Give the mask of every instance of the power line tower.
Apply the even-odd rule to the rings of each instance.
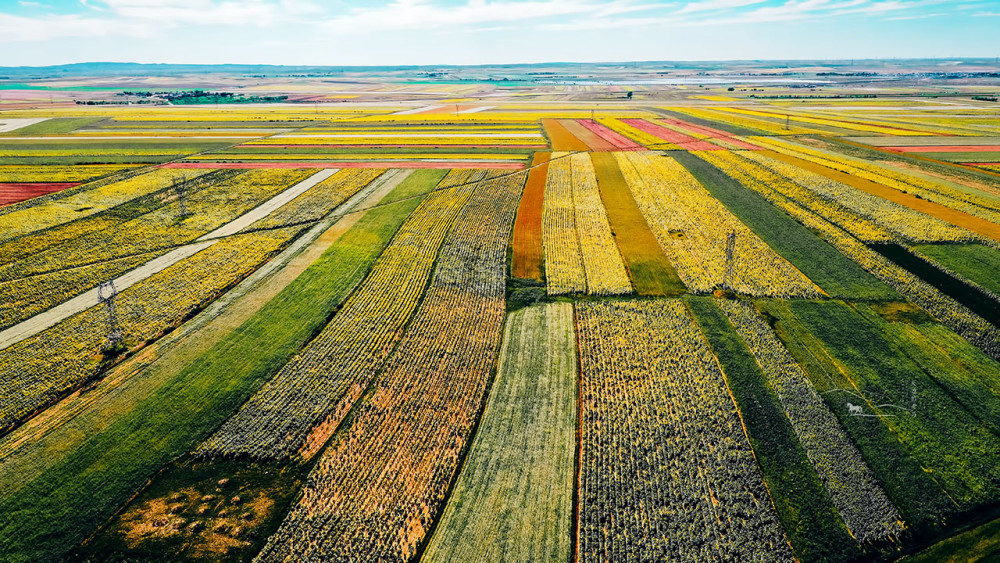
[[[118,293],[113,280],[109,280],[98,284],[98,303],[104,305],[107,316],[107,348],[113,349],[117,348],[122,344],[123,338],[118,319],[116,304],[116,298]]]
[[[735,291],[733,282],[734,272],[734,263],[736,236],[736,231],[730,231],[727,236],[726,242],[725,257],[726,264],[725,269],[725,276],[723,282],[723,289],[731,291]]]
[[[181,178],[179,182],[177,177],[172,178],[172,185],[174,190],[177,195],[179,204],[178,220],[182,219],[190,214],[187,209],[188,187],[184,178]]]

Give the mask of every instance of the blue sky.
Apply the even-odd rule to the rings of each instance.
[[[658,2],[647,0],[396,0],[359,3],[305,0],[0,0],[0,66],[54,64],[91,61],[353,65],[400,64],[477,64],[562,61],[773,59],[1000,56],[1000,0],[719,0]]]

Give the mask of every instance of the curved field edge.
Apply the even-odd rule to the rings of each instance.
[[[370,211],[312,266],[250,319],[190,365],[177,367],[176,375],[105,430],[87,441],[29,484],[0,503],[0,512],[6,515],[0,536],[0,551],[10,554],[9,561],[37,561],[58,560],[111,515],[152,473],[177,456],[184,453],[213,430],[318,330],[362,277],[409,213],[419,204],[421,198],[414,197]],[[397,189],[416,191],[411,182],[406,182]]]
[[[571,529],[576,447],[576,389],[577,369],[572,305],[566,302],[531,306],[508,315],[500,365],[474,442],[440,520],[421,561],[430,563],[463,559],[486,561],[570,561],[572,546]]]

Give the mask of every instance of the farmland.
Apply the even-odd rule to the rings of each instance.
[[[337,82],[302,75],[294,84],[261,77],[276,104],[132,105],[88,93],[103,104],[0,102],[0,561],[737,561],[882,561],[989,560],[1000,539],[1000,178],[993,169],[1000,142],[992,108],[963,90],[947,101],[879,92],[877,99],[823,98],[792,104],[787,86],[763,86],[773,99],[711,85],[638,83],[626,94],[622,85],[473,80]]]

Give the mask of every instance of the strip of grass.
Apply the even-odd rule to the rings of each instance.
[[[426,193],[440,182],[448,173],[448,169],[417,169],[406,178],[383,199],[380,204],[386,204],[404,200],[420,196]]]
[[[949,274],[897,244],[871,244],[872,248],[893,262],[917,276],[940,291],[967,307],[985,320],[996,326],[1000,326],[1000,303],[981,289]],[[996,285],[996,269],[991,274],[991,284]],[[952,258],[952,262],[963,262]]]
[[[797,557],[802,561],[848,561],[856,559],[861,555],[860,547],[848,531],[823,484],[810,463],[791,425],[773,388],[743,340],[711,297],[689,297],[685,300],[709,342],[722,367],[728,386],[734,397],[772,499]]]
[[[842,298],[865,299],[899,299],[898,294],[783,211],[774,206],[758,193],[745,187],[716,167],[690,153],[678,152],[670,154],[694,175],[703,186],[766,243],[831,296]]]
[[[925,550],[911,556],[901,559],[899,563],[978,563],[995,562],[1000,560],[1000,518],[943,541]]]
[[[655,296],[678,295],[685,292],[686,288],[656,239],[635,200],[613,154],[608,152],[591,153],[601,198],[606,208],[613,235],[627,266],[635,291],[640,295]]]
[[[523,308],[508,317],[498,374],[474,442],[439,523],[421,561],[430,563],[456,561],[570,561],[572,545],[571,539],[576,447],[576,391],[577,371],[572,304],[552,303]]]
[[[923,244],[914,246],[916,250],[948,269],[992,292],[1000,295],[1000,251],[991,247],[980,244]]]
[[[371,210],[326,253],[251,318],[191,364],[178,367],[178,374],[144,401],[131,407],[116,423],[91,438],[25,487],[0,503],[0,550],[10,562],[57,560],[82,541],[158,469],[190,449],[223,422],[265,379],[274,373],[325,324],[353,288],[360,281],[401,224],[422,199],[417,197]],[[419,186],[409,183],[405,189],[412,195],[430,190],[438,181],[430,176]]]
[[[920,352],[900,341],[892,342],[884,329],[841,302],[783,301],[758,301],[758,305],[775,324],[776,331],[850,435],[915,535],[941,533],[938,525],[952,519],[958,511],[995,500],[996,456],[997,436],[955,401],[914,358]],[[849,402],[861,408],[860,412],[850,413]],[[949,369],[947,365],[939,365],[934,371]]]

